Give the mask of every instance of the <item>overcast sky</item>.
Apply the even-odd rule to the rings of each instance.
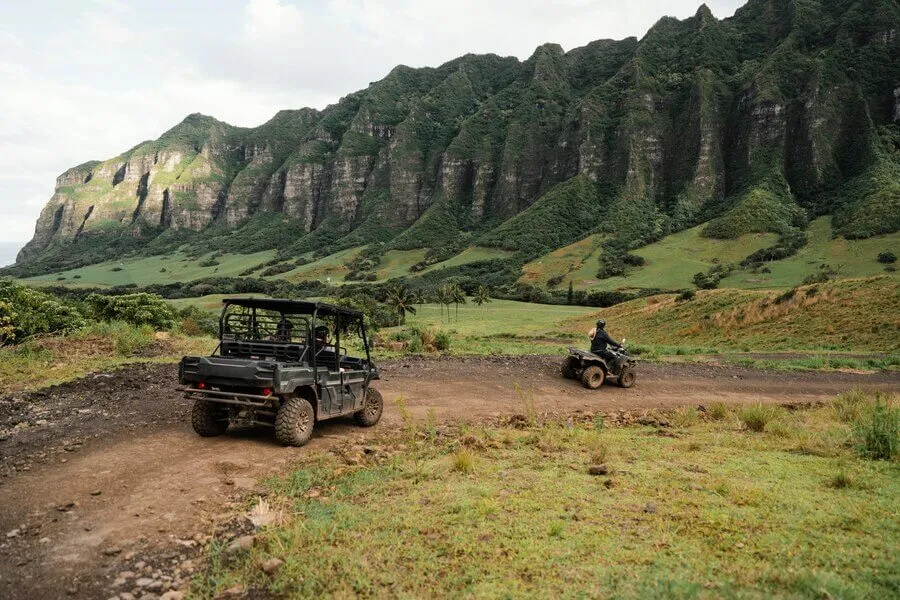
[[[21,245],[31,237],[38,213],[52,193],[55,177],[67,168],[89,160],[110,158],[146,139],[155,138],[192,112],[202,112],[239,126],[258,126],[281,108],[322,107],[383,77],[394,65],[435,66],[467,52],[511,55],[526,59],[541,42],[557,42],[568,50],[599,38],[641,37],[663,14],[684,18],[695,13],[700,0],[561,0],[541,2],[522,0],[80,0],[0,0],[0,215],[0,264],[4,263],[3,249]],[[717,18],[731,16],[741,0],[706,0]]]

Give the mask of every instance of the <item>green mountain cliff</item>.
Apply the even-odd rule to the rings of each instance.
[[[704,222],[703,237],[734,238],[752,232],[769,232],[787,238],[817,216],[832,215],[836,234],[859,239],[900,229],[900,8],[894,0],[751,0],[730,19],[717,20],[704,4],[690,19],[661,18],[642,39],[602,40],[565,52],[556,44],[541,45],[527,61],[488,55],[467,55],[435,68],[396,67],[385,78],[323,110],[284,110],[258,128],[240,128],[194,113],[154,141],[144,142],[116,157],[75,166],[58,177],[56,191],[40,215],[34,235],[8,273],[32,275],[102,261],[127,252],[161,254],[186,244],[242,252],[277,249],[284,258],[380,242],[378,251],[426,249],[434,255],[469,244],[520,252],[523,260],[601,232],[610,258]]]

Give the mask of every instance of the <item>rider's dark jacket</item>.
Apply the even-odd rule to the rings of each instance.
[[[605,330],[598,328],[591,343],[590,352],[596,354],[605,350],[608,345],[616,349],[621,348],[621,345],[611,338]]]

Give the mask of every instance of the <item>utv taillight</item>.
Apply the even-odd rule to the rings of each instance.
[[[206,385],[205,382],[201,381],[196,383],[196,388],[199,389],[206,389]]]
[[[262,395],[267,396],[271,395],[272,391],[270,388],[263,388],[261,391]]]

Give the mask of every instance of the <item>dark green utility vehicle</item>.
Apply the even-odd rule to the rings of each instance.
[[[187,398],[193,398],[192,423],[194,429],[201,437],[222,435],[231,424],[242,423],[274,427],[277,441],[286,445],[301,446],[309,440],[316,422],[351,414],[360,426],[375,426],[383,413],[383,398],[371,383],[379,378],[379,371],[372,361],[363,315],[358,311],[319,302],[261,298],[226,298],[219,322],[219,344],[211,356],[183,356],[179,366],[179,379]],[[365,359],[349,356],[347,350],[351,343],[365,351]]]

